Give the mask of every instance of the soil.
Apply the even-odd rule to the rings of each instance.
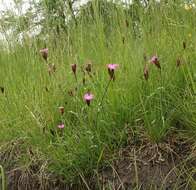
[[[116,159],[113,164],[105,168],[100,171],[100,184],[102,184],[102,188],[107,187],[114,190],[130,190],[134,189],[147,190],[151,189],[154,190],[166,190],[183,189],[192,190],[193,184],[189,183],[187,179],[186,173],[188,173],[196,167],[196,156],[192,149],[190,142],[185,142],[182,140],[173,138],[168,141],[161,144],[152,144],[149,142],[141,142],[137,145],[132,144],[118,152],[116,155]],[[192,176],[192,182],[196,180],[196,176]]]
[[[196,149],[193,145],[193,143],[187,140],[178,138],[173,135],[169,137],[167,141],[155,145],[147,140],[137,140],[131,139],[124,148],[121,149],[114,153],[114,157],[112,158],[108,157],[106,152],[104,160],[113,160],[107,166],[99,169],[97,176],[92,178],[86,177],[81,180],[81,185],[65,184],[62,178],[58,176],[58,177],[51,174],[47,174],[44,167],[48,163],[40,163],[38,160],[30,166],[26,168],[17,168],[12,162],[12,166],[6,174],[8,184],[7,189],[10,190],[77,190],[82,189],[93,190],[98,189],[109,190],[132,190],[136,189],[141,190],[169,190],[182,189],[193,190],[193,185],[196,185],[196,173],[195,169],[196,165]],[[0,159],[4,164],[10,155],[6,153],[2,154],[0,152]],[[14,160],[16,155],[12,154],[11,160]],[[16,154],[20,153],[18,149]],[[31,154],[30,149],[28,154]]]

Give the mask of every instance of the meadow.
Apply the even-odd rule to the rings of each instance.
[[[5,49],[2,43],[0,54],[0,170],[0,189],[36,189],[118,189],[192,189],[196,189],[196,90],[196,8],[183,4],[178,4],[173,1],[157,3],[152,1],[147,7],[135,3],[127,8],[117,3],[110,4],[93,1],[90,7],[86,6],[82,9],[76,23],[70,22],[66,32],[53,33],[48,25],[49,34],[41,34],[43,38],[25,36],[22,42],[10,41]],[[156,172],[158,167],[162,174]]]

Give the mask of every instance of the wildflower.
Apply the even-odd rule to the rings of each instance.
[[[89,107],[90,103],[93,99],[94,98],[93,94],[92,94],[89,92],[84,95],[84,99]]]
[[[146,64],[144,68],[144,77],[146,81],[147,79],[148,81],[149,75],[148,65]]]
[[[43,48],[45,49],[41,49],[40,52],[42,56],[45,60],[46,61],[47,61],[48,55],[48,48]]]
[[[109,76],[110,74],[110,79],[113,80],[115,80],[115,76],[114,72],[119,65],[117,64],[109,64],[107,65]]]
[[[77,65],[75,64],[73,64],[71,65],[72,71],[74,74],[75,75],[76,75]]]
[[[65,127],[63,123],[62,123],[57,126],[59,129],[63,129]]]
[[[158,57],[154,55],[154,57],[153,55],[150,61],[150,62],[156,66],[160,69],[161,69],[161,68]]]
[[[63,116],[64,112],[64,107],[62,106],[59,107],[59,111]]]

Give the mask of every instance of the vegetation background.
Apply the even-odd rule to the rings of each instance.
[[[196,91],[196,10],[194,1],[168,0],[158,2],[153,0],[135,0],[131,2],[96,0],[89,1],[79,7],[80,0],[49,0],[29,1],[30,7],[21,15],[23,1],[15,0],[15,11],[2,11],[0,19],[0,30],[5,39],[0,44],[0,136],[0,160],[2,180],[2,187],[5,186],[5,171],[19,170],[21,185],[26,179],[26,186],[28,190],[29,176],[38,176],[40,189],[46,188],[49,179],[57,179],[62,182],[68,184],[71,190],[71,184],[84,184],[84,189],[90,189],[90,183],[97,184],[94,188],[104,189],[99,183],[99,174],[101,169],[112,165],[113,161],[119,158],[115,153],[126,147],[135,147],[140,142],[148,148],[154,147],[155,153],[167,141],[175,138],[178,143],[184,144],[188,142],[189,151],[184,159],[183,145],[181,150],[183,161],[195,159],[196,115],[195,97]],[[185,167],[186,169],[186,183],[183,187],[195,189],[195,161]],[[112,63],[119,64],[115,72],[115,80],[110,80],[107,65]],[[89,107],[84,100],[83,95],[90,91],[94,96]],[[39,51],[44,48],[48,48],[47,62],[43,58]],[[133,186],[137,189],[143,189],[136,174]],[[157,56],[160,67],[151,60],[152,56]],[[76,74],[72,70],[71,64],[76,64]],[[59,113],[59,106],[64,108],[64,114]],[[58,124],[65,124],[63,129],[58,128]],[[114,189],[111,185],[105,189]],[[179,189],[176,185],[173,189]]]

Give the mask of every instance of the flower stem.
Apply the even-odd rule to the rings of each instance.
[[[110,79],[107,84],[104,91],[103,95],[100,102],[98,106],[98,110],[95,122],[95,127],[97,127],[98,117],[100,112],[101,112],[101,108],[103,108],[103,104],[104,98],[105,98],[109,88],[110,84],[112,80],[113,79]],[[100,106],[100,110],[99,109]]]
[[[5,176],[3,167],[0,165],[0,170],[2,181],[2,190],[5,190]]]

